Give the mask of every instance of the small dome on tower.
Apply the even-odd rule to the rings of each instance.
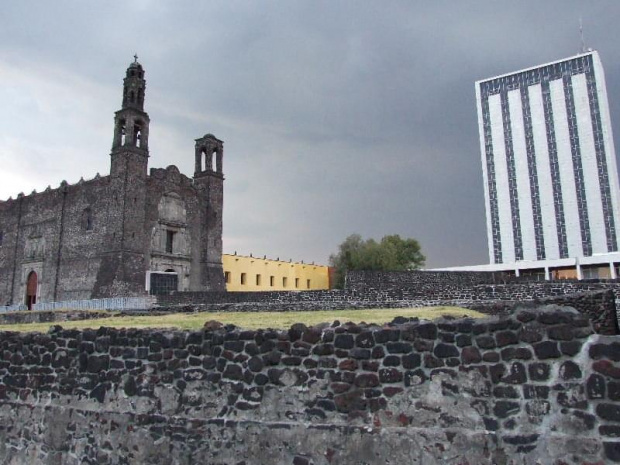
[[[134,60],[129,66],[127,70],[127,77],[137,77],[142,78],[144,74],[143,68],[141,64],[136,60],[138,59],[137,55],[134,55]]]

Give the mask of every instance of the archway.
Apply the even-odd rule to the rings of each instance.
[[[26,305],[28,310],[32,310],[32,306],[37,303],[37,299],[38,277],[36,271],[31,271],[28,276],[27,280],[26,291]]]

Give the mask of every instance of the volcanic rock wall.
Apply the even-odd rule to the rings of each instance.
[[[68,464],[99,463],[128,464],[425,464],[599,464],[620,462],[620,344],[616,337],[595,335],[589,319],[570,308],[550,307],[522,310],[509,317],[480,320],[466,319],[431,322],[401,319],[383,327],[347,324],[308,328],[295,324],[289,331],[247,330],[229,327],[193,332],[158,330],[64,330],[57,326],[47,334],[0,333],[0,461],[12,464]]]
[[[440,288],[432,295],[423,290],[415,289],[394,289],[377,291],[373,289],[359,290],[248,292],[186,292],[157,296],[157,311],[231,311],[248,312],[271,311],[303,311],[374,308],[392,308],[438,306],[456,306],[477,310],[491,315],[508,314],[517,306],[527,303],[531,305],[556,304],[571,306],[590,317],[597,333],[609,335],[620,334],[618,326],[618,301],[617,294],[620,290],[620,283],[529,283],[525,285]]]

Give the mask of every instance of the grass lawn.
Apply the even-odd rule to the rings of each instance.
[[[216,320],[226,324],[231,324],[248,329],[273,328],[288,328],[295,323],[303,323],[309,326],[324,322],[332,322],[337,319],[342,323],[350,321],[382,324],[390,321],[397,316],[414,317],[431,320],[446,315],[457,316],[482,317],[486,316],[476,311],[455,307],[426,307],[422,308],[346,310],[294,312],[226,312],[182,313],[153,316],[132,316],[101,318],[89,320],[71,321],[52,323],[40,323],[5,325],[0,325],[0,331],[47,332],[51,325],[58,324],[65,328],[75,328],[79,329],[90,328],[96,329],[102,326],[120,328],[172,328],[196,330],[202,328],[205,322],[209,320]]]

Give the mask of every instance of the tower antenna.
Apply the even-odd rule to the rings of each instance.
[[[580,17],[579,20],[579,27],[581,43],[581,53],[585,53],[586,51],[584,36],[583,29],[583,24],[582,17]]]

